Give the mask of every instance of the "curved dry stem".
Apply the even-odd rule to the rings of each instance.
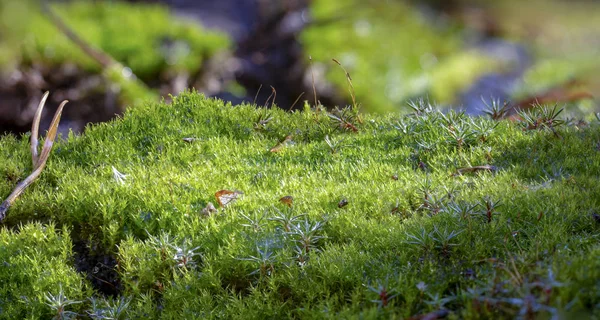
[[[0,222],[4,220],[7,211],[12,204],[25,189],[38,178],[45,166],[45,160],[42,165],[38,167],[25,179],[18,184],[13,191],[4,202],[0,206]]]
[[[44,166],[48,158],[58,131],[58,127],[64,106],[68,103],[68,100],[64,100],[60,105],[57,110],[52,121],[49,129],[47,133],[43,148],[39,159],[34,168],[34,169],[38,166]]]
[[[31,174],[17,185],[8,197],[0,206],[0,222],[3,221],[9,208],[12,204],[24,190],[38,178],[43,170],[49,157],[54,141],[56,137],[61,116],[64,107],[68,101],[66,100],[61,103],[55,114],[48,131],[46,137],[41,153],[38,158],[38,152],[37,148],[38,142],[38,136],[39,124],[42,110],[48,95],[47,91],[43,97],[36,113],[32,127],[31,148],[33,164],[33,170]]]
[[[39,125],[41,117],[42,112],[46,101],[50,91],[46,91],[43,96],[39,104],[34,117],[32,125],[31,136],[30,145],[31,143],[32,163],[35,168],[38,161],[38,139]]]

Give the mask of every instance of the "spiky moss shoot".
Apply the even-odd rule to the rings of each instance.
[[[596,122],[584,128],[564,124],[550,129],[524,130],[522,124],[469,117],[459,113],[445,114],[415,103],[417,114],[352,117],[354,130],[348,130],[333,117],[307,109],[289,114],[275,109],[269,112],[271,120],[258,126],[265,113],[249,105],[235,106],[188,92],[175,98],[172,104],[146,104],[130,110],[120,119],[87,128],[84,136],[71,136],[56,145],[45,172],[11,207],[0,236],[8,248],[34,237],[26,230],[43,228],[35,223],[56,224],[61,241],[50,241],[36,253],[34,246],[19,251],[25,261],[20,268],[0,273],[2,283],[14,283],[13,277],[24,277],[43,267],[51,273],[63,270],[51,283],[61,285],[67,298],[82,301],[74,310],[94,311],[90,292],[76,288],[92,286],[101,295],[98,283],[72,272],[71,243],[86,243],[91,252],[112,257],[118,278],[119,296],[127,303],[124,318],[338,318],[342,317],[401,318],[432,312],[448,312],[452,318],[475,319],[482,317],[511,318],[521,314],[548,315],[579,312],[598,316],[600,270],[599,223],[594,215],[600,198],[598,145],[600,129]],[[7,182],[0,185],[0,194],[6,195],[30,168],[27,140],[7,136],[0,139],[0,176]],[[50,306],[24,304],[11,299],[0,306],[11,315],[52,313]],[[237,198],[216,210],[205,210],[223,190],[232,190]],[[34,300],[38,291],[25,286],[19,294]],[[344,147],[331,152],[331,141],[344,141]],[[278,201],[285,196],[294,197],[291,205]],[[465,170],[477,166],[494,170]],[[76,254],[85,258],[85,250]]]

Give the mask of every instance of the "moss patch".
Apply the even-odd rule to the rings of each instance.
[[[375,318],[407,317],[430,312],[449,312],[452,318],[513,317],[527,312],[543,315],[580,312],[598,314],[600,248],[598,244],[598,216],[600,162],[597,156],[600,131],[598,124],[525,131],[520,123],[467,117],[456,113],[442,114],[416,102],[414,115],[358,116],[352,109],[330,114],[308,110],[288,114],[278,110],[256,109],[250,105],[232,106],[191,92],[176,97],[172,104],[147,104],[127,111],[124,118],[87,128],[85,136],[72,136],[57,145],[42,176],[11,208],[0,234],[3,263],[11,265],[14,250],[26,261],[10,272],[0,270],[0,282],[10,284],[51,264],[49,280],[35,290],[28,285],[11,291],[0,307],[10,317],[54,312],[38,295],[59,283],[69,299],[84,301],[69,308],[81,314],[112,312],[124,305],[123,318],[279,318],[283,317],[338,318],[354,317]],[[0,139],[0,179],[0,194],[6,195],[30,169],[27,140],[7,136]],[[114,297],[101,297],[99,288],[85,274],[74,273],[75,260],[91,253],[112,257],[120,288]],[[235,191],[237,199],[223,208],[217,205],[216,192],[223,189]],[[477,172],[457,174],[457,169],[484,165],[494,166]],[[70,246],[84,242],[90,250],[81,250],[74,255]],[[291,208],[279,198],[292,196]],[[19,299],[36,300],[38,304],[22,304]],[[211,201],[218,210],[206,209]]]
[[[348,70],[353,78],[357,93],[366,111],[385,112],[403,110],[408,99],[428,94],[439,103],[452,103],[455,95],[465,89],[480,75],[500,68],[499,63],[492,63],[489,58],[477,52],[465,52],[462,48],[460,29],[448,21],[441,21],[437,24],[433,23],[431,17],[427,17],[405,3],[376,1],[366,4],[360,1],[348,1],[343,4],[324,0],[312,2],[311,8],[316,20],[322,19],[326,21],[332,17],[342,17],[340,20],[310,27],[302,33],[302,39],[306,52],[318,61],[328,61],[333,58],[338,59]],[[346,79],[333,63],[325,67],[326,77],[339,88],[341,92],[345,92]]]
[[[228,47],[229,41],[227,37],[219,33],[203,29],[195,23],[174,18],[164,6],[156,5],[133,5],[118,1],[103,2],[78,1],[65,4],[57,4],[52,7],[76,33],[92,45],[103,50],[119,62],[131,68],[132,72],[146,82],[156,81],[157,77],[166,76],[168,72],[186,71],[190,73],[197,72],[202,66],[203,61],[218,51]],[[13,61],[22,60],[26,63],[47,63],[53,65],[59,65],[66,62],[73,63],[89,71],[99,71],[100,66],[78,48],[65,36],[56,29],[45,16],[35,9],[42,5],[26,1],[20,4],[3,3],[2,13],[15,12],[20,18],[14,25],[6,26],[11,32],[12,40],[21,42],[21,46],[14,46],[14,42],[5,42],[6,47],[11,45],[13,50],[20,49],[23,53],[22,57],[14,56]]]

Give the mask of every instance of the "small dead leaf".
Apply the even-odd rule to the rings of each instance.
[[[279,199],[280,202],[288,206],[289,207],[291,207],[293,203],[293,197],[289,195],[288,195]]]
[[[341,208],[342,208],[348,205],[348,200],[345,198],[341,199],[338,203],[338,207]]]
[[[212,214],[217,212],[217,210],[213,204],[212,202],[208,202],[208,203],[205,208],[204,207],[201,211],[201,214],[204,216],[209,216]]]
[[[292,137],[292,135],[287,135],[284,139],[280,141],[273,147],[269,150],[270,152],[275,153],[281,151],[285,145],[286,145],[291,141]]]
[[[395,175],[392,175],[391,179],[392,177],[392,179],[397,181],[399,179],[397,174],[393,174]]]
[[[162,292],[164,289],[164,287],[163,283],[158,280],[155,283],[155,285],[158,290],[158,291]]]
[[[390,213],[393,215],[399,214],[400,213],[400,209],[398,200],[397,200],[395,205],[392,208]]]
[[[215,195],[217,201],[221,207],[224,207],[234,202],[243,194],[241,191],[221,190],[215,193]]]

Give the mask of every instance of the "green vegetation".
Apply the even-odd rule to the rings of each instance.
[[[600,34],[600,26],[597,17],[600,13],[597,3],[582,1],[572,2],[542,0],[525,2],[519,1],[453,1],[448,7],[455,7],[455,11],[442,14],[426,10],[402,1],[341,1],[315,0],[310,7],[317,23],[302,32],[302,40],[306,53],[318,62],[336,58],[346,67],[352,76],[365,110],[379,112],[405,110],[406,100],[428,95],[432,100],[445,105],[456,104],[458,95],[468,89],[480,76],[490,73],[501,73],[516,67],[509,62],[487,55],[480,50],[465,48],[476,41],[486,24],[496,29],[498,36],[495,40],[513,41],[529,51],[532,57],[532,65],[526,68],[522,81],[516,85],[511,95],[513,101],[539,96],[556,87],[566,89],[564,93],[558,94],[559,100],[575,103],[567,109],[568,113],[579,116],[599,111],[596,103],[590,99],[574,99],[578,92],[586,92],[597,95],[600,90],[600,67],[598,38]],[[335,68],[335,64],[323,65],[315,63],[317,71],[322,71],[340,92],[345,92],[345,78]]]
[[[207,59],[230,46],[230,41],[225,35],[204,29],[196,23],[174,18],[165,6],[148,4],[130,4],[118,1],[76,1],[52,5],[52,9],[62,20],[86,42],[95,48],[99,48],[121,64],[113,68],[105,68],[83,51],[61,32],[41,10],[42,6],[38,1],[5,1],[0,1],[0,22],[2,38],[0,42],[0,68],[9,69],[20,65],[50,68],[57,68],[65,64],[74,65],[80,69],[93,74],[103,73],[110,82],[121,87],[121,104],[128,105],[149,98],[156,99],[157,94],[148,90],[139,80],[151,87],[174,78],[180,73],[191,75],[198,74]]]
[[[600,198],[598,145],[600,141],[600,124],[567,122],[556,108],[541,107],[521,116],[522,122],[468,117],[457,112],[441,113],[422,100],[412,104],[412,115],[360,115],[354,110],[284,112],[259,109],[249,105],[233,106],[189,92],[176,97],[171,104],[146,104],[128,110],[122,119],[89,127],[84,136],[71,136],[56,145],[43,174],[11,207],[0,233],[0,318],[90,317],[95,319],[170,318],[403,318],[435,311],[462,319],[600,315],[600,259],[598,202]],[[0,137],[0,195],[5,195],[32,170],[27,137]],[[114,259],[118,296],[104,297],[90,279],[107,277],[93,268],[107,269],[104,262],[86,270],[89,276],[74,269],[91,252]],[[495,105],[494,117],[501,117],[501,108]]]
[[[71,266],[72,256],[72,241],[67,227],[57,231],[53,224],[43,225],[36,223],[29,223],[19,226],[18,231],[10,231],[5,229],[0,232],[0,259],[2,263],[0,270],[0,277],[2,285],[0,289],[0,317],[7,319],[13,318],[30,319],[50,318],[55,312],[46,303],[45,294],[58,295],[61,290],[69,298],[82,300],[93,293],[90,289],[85,289],[82,276],[77,273]]]
[[[339,16],[340,20],[310,27],[302,33],[302,38],[307,54],[312,55],[315,61],[327,61],[335,57],[346,67],[354,79],[358,96],[363,97],[362,102],[366,110],[380,112],[399,111],[408,99],[426,95],[441,103],[452,103],[455,95],[465,89],[481,74],[502,68],[497,62],[475,51],[464,51],[459,28],[448,21],[442,22],[438,25],[432,24],[429,17],[425,17],[414,8],[401,1],[351,1],[339,2],[323,0],[313,1],[311,8],[317,22]],[[327,78],[342,90],[346,85],[346,79],[335,69],[335,65],[325,66]]]
[[[170,72],[185,71],[191,73],[197,72],[202,65],[203,61],[220,50],[226,49],[229,44],[228,38],[221,34],[205,30],[193,22],[173,18],[166,7],[158,5],[133,5],[118,1],[77,1],[63,4],[57,4],[52,7],[72,29],[93,46],[101,49],[118,61],[129,67],[139,77],[145,81],[151,81]],[[12,33],[7,32],[14,40],[20,39],[22,56],[11,57],[13,61],[59,65],[66,62],[73,63],[87,70],[96,72],[100,71],[100,66],[74,44],[53,25],[40,11],[41,5],[33,3],[15,3],[10,2],[3,3],[3,13],[16,13],[21,22],[6,26]]]
[[[600,34],[600,22],[596,17],[600,14],[600,10],[596,4],[583,1],[572,3],[565,3],[561,1],[530,1],[526,3],[515,1],[495,2],[492,6],[492,14],[502,18],[498,20],[511,38],[520,39],[529,43],[536,59],[533,65],[524,76],[523,84],[515,93],[516,98],[539,93],[555,86],[560,86],[571,81],[577,81],[580,89],[586,90],[597,95],[600,90],[600,62],[597,58],[600,53],[600,44],[595,40]],[[577,105],[584,113],[588,113],[599,107],[587,101]],[[532,16],[536,16],[539,24],[532,25]]]

